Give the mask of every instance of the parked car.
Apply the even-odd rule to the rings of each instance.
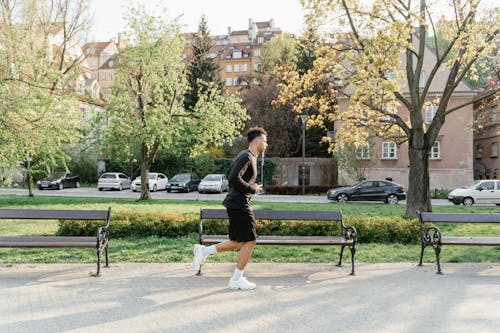
[[[37,184],[38,189],[42,190],[47,189],[57,189],[62,190],[63,188],[67,188],[71,187],[78,188],[80,187],[80,176],[73,173],[63,172],[56,172],[43,179],[38,181]]]
[[[331,200],[335,200],[341,203],[344,203],[350,201],[382,201],[391,204],[397,204],[399,200],[406,200],[406,194],[403,186],[389,180],[381,180],[376,179],[372,180],[365,180],[350,187],[334,188],[327,191],[327,198]]]
[[[150,172],[149,175],[149,190],[155,192],[158,190],[165,190],[167,186],[168,181],[168,177],[162,173]],[[132,182],[131,187],[132,191],[136,192],[141,190],[141,176],[137,176]]]
[[[181,191],[185,192],[196,191],[201,180],[194,174],[190,173],[180,173],[182,174],[177,174],[172,178],[171,178],[167,184],[167,192],[176,191]]]
[[[500,180],[477,180],[470,185],[455,189],[449,193],[448,200],[456,205],[463,204],[469,206],[475,204],[495,204],[500,207]]]
[[[106,189],[114,189],[121,190],[130,188],[131,182],[128,176],[123,173],[115,172],[108,172],[104,173],[99,177],[97,186],[99,191]]]
[[[221,193],[229,190],[229,185],[227,177],[223,174],[209,174],[203,178],[199,184],[198,188],[198,192],[201,193],[210,192],[214,192]]]

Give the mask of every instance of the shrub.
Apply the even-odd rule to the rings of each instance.
[[[285,186],[277,185],[266,185],[264,188],[266,193],[269,194],[292,195],[297,195],[302,194],[302,186],[300,185]],[[305,185],[304,188],[306,194],[319,194],[317,195],[325,194],[330,188],[341,187],[338,185]]]
[[[198,216],[192,215],[120,213],[114,213],[111,218],[110,233],[110,238],[137,237],[145,237],[152,236],[172,238],[186,236],[193,233],[197,233],[199,223]],[[357,229],[359,242],[366,243],[372,242],[391,243],[417,243],[419,236],[418,222],[414,219],[405,219],[401,217],[370,217],[344,216],[344,222],[346,226],[353,226]],[[339,235],[339,223],[326,223],[322,221],[304,221],[258,220],[257,225],[258,233],[262,235],[302,235],[306,236]],[[102,222],[90,221],[80,221],[60,220],[57,235],[74,236],[95,236],[99,226],[102,226]],[[205,234],[227,234],[227,228],[228,222],[224,220],[206,220],[203,225]]]

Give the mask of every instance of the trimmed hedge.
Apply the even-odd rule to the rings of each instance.
[[[198,233],[199,217],[195,215],[153,214],[123,213],[114,213],[111,218],[110,233],[110,238],[139,237],[147,237],[151,236],[172,238],[186,236],[193,233]],[[371,242],[388,243],[416,243],[419,238],[419,229],[418,222],[414,219],[405,219],[401,217],[370,217],[344,216],[344,222],[346,226],[353,226],[357,229],[359,242],[367,243]],[[258,233],[262,235],[308,235],[312,236],[331,235],[339,235],[339,223],[326,223],[322,221],[280,221],[258,220],[257,225]],[[103,222],[89,221],[60,220],[57,235],[66,236],[95,236],[98,228]],[[227,220],[206,220],[203,225],[205,234],[227,234]]]
[[[269,194],[290,195],[297,195],[302,194],[302,185],[265,185],[264,187],[265,193]],[[306,194],[319,194],[317,195],[325,194],[329,189],[333,188],[340,187],[339,185],[305,185],[304,188]]]

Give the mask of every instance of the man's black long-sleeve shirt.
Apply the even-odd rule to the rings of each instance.
[[[230,187],[230,189],[226,197],[223,202],[223,204],[226,208],[246,210],[251,210],[250,203],[250,199],[255,192],[251,185],[255,183],[257,176],[257,168],[256,157],[248,149],[240,152],[234,161],[228,178]]]

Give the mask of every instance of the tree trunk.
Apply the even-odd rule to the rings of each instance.
[[[147,146],[143,143],[141,146],[141,194],[140,199],[142,200],[146,200],[151,199],[151,194],[149,188],[149,176],[150,166],[151,164],[149,160],[148,154],[148,150]]]
[[[432,212],[432,208],[430,199],[428,157],[428,149],[422,144],[419,145],[409,140],[409,159],[410,163],[409,170],[409,180],[407,196],[406,213],[407,216],[415,216],[417,210],[428,212]],[[423,142],[423,137],[419,141]]]

